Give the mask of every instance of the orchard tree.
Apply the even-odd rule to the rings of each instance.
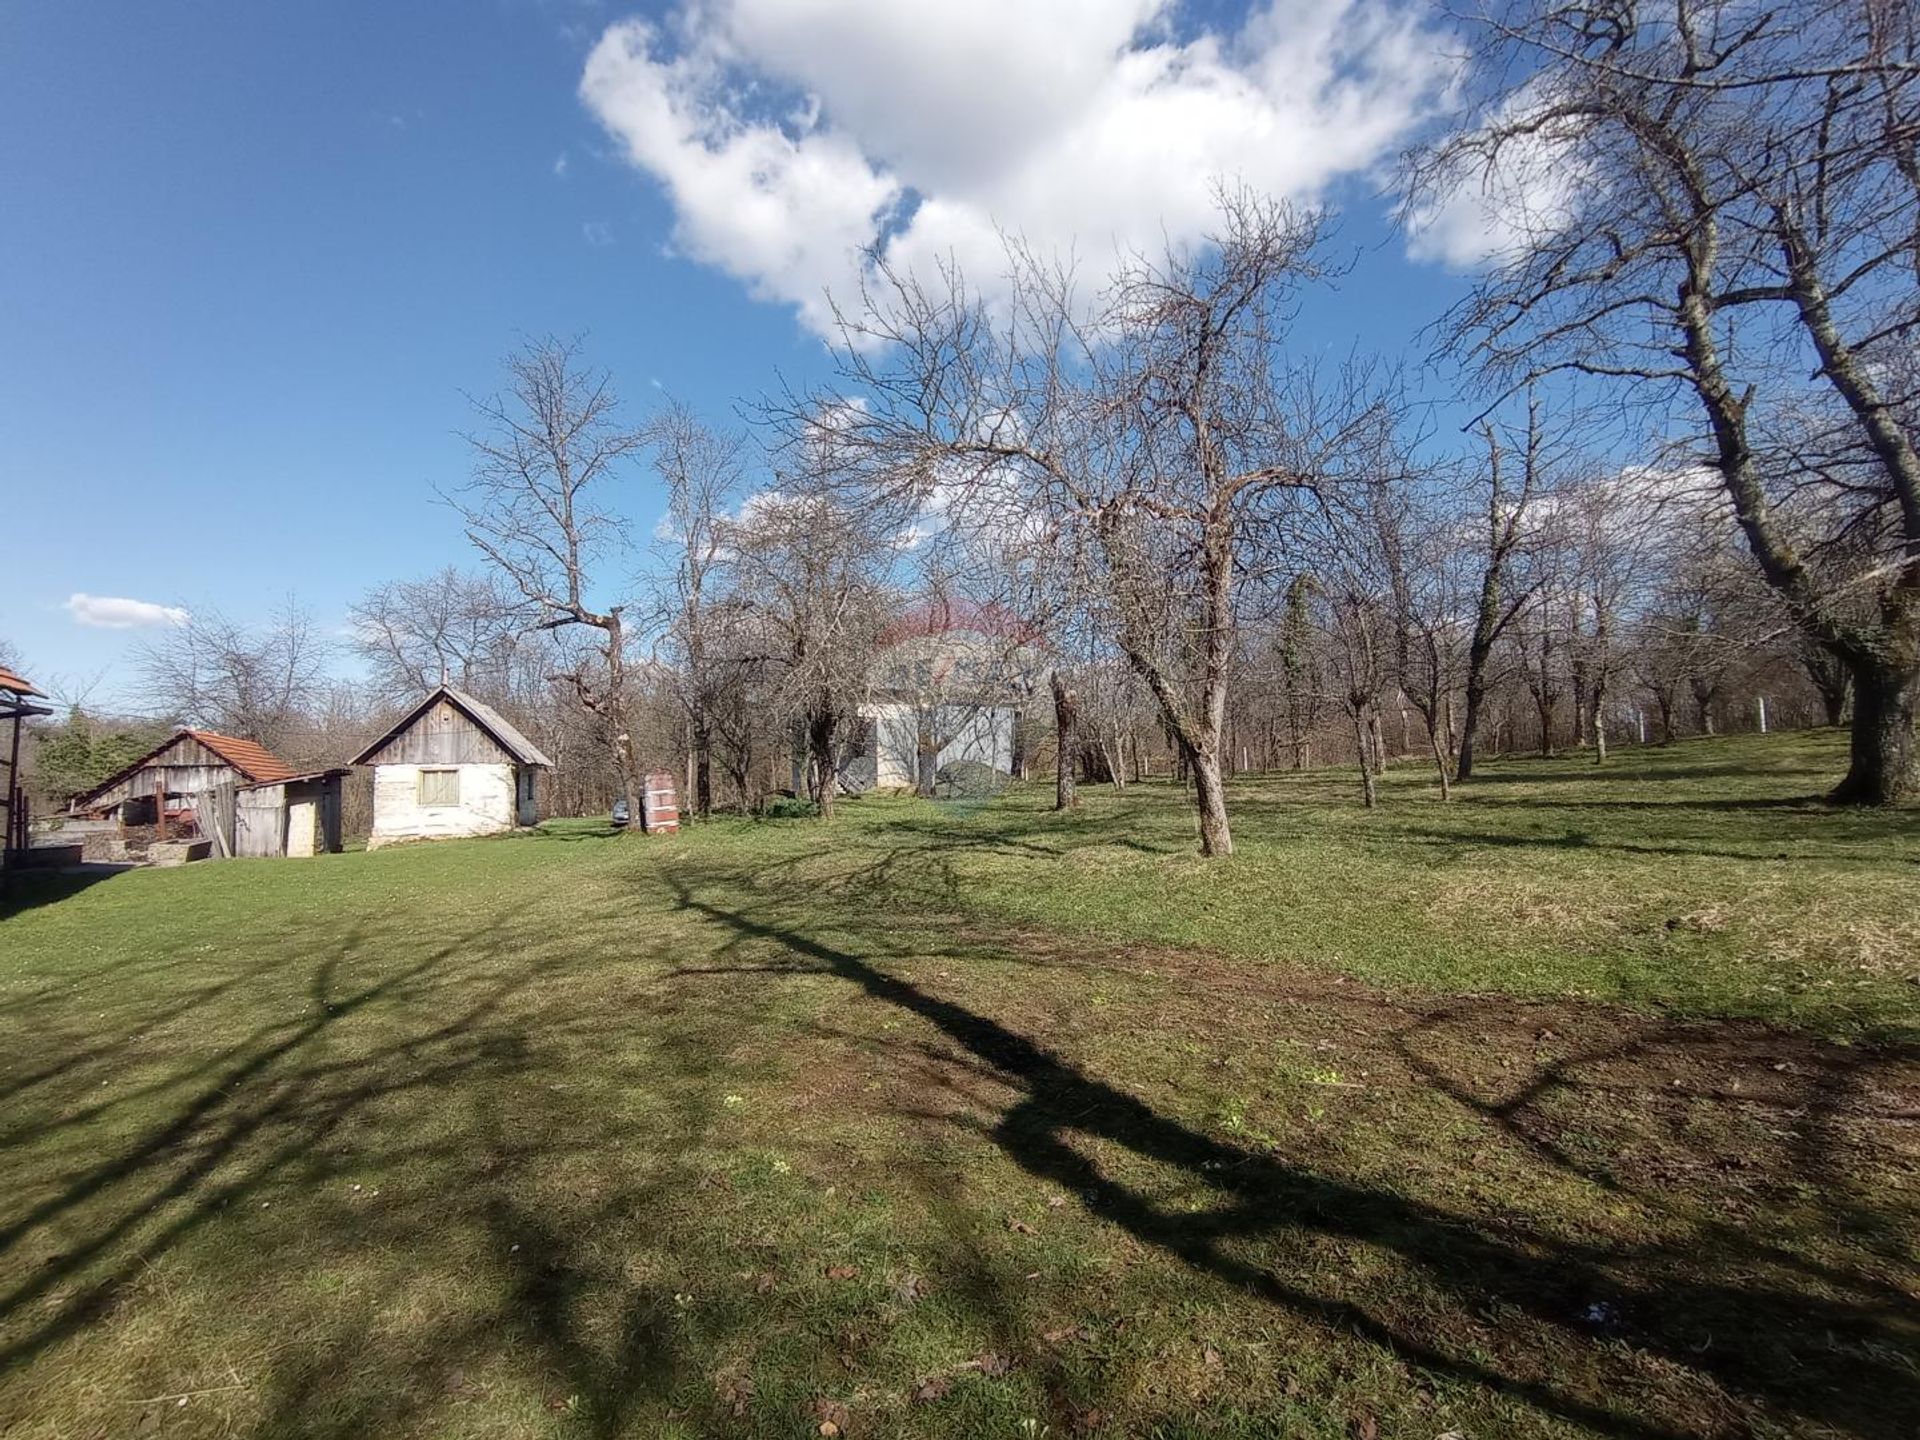
[[[727,692],[743,678],[727,633],[740,611],[728,601],[728,571],[735,554],[728,539],[730,511],[743,498],[746,444],[743,436],[710,428],[683,404],[671,403],[646,429],[654,468],[668,499],[659,534],[665,560],[660,578],[659,621],[680,704],[685,711],[693,770],[692,813],[705,819],[712,811],[715,732],[729,706]]]
[[[1920,8],[1881,0],[1647,0],[1641,4],[1514,0],[1467,22],[1480,52],[1481,106],[1474,124],[1426,152],[1415,165],[1410,213],[1416,225],[1482,193],[1508,232],[1449,327],[1453,345],[1502,386],[1522,386],[1553,374],[1595,381],[1670,423],[1675,442],[1718,479],[1754,562],[1799,628],[1851,672],[1853,696],[1851,763],[1834,800],[1887,805],[1915,793],[1914,722],[1920,687],[1920,387],[1913,357],[1920,305]]]
[[[468,437],[475,461],[472,475],[455,500],[469,539],[530,611],[530,625],[550,633],[577,627],[597,634],[597,643],[557,676],[594,720],[616,770],[630,816],[641,816],[644,784],[633,735],[635,719],[625,602],[597,599],[606,581],[599,567],[615,565],[628,549],[625,528],[608,493],[646,442],[645,432],[622,425],[610,377],[585,365],[578,341],[549,338],[528,343],[507,359],[505,392],[473,402],[482,427]]]
[[[1321,217],[1280,203],[1236,193],[1222,197],[1219,227],[1207,243],[1155,258],[1128,256],[1109,286],[1088,303],[1069,273],[1010,246],[1008,302],[990,306],[971,297],[959,275],[945,273],[933,287],[881,266],[877,293],[843,319],[842,393],[798,411],[836,417],[841,461],[869,473],[910,508],[938,490],[961,510],[983,494],[996,509],[1009,504],[1087,579],[1088,605],[1153,696],[1166,731],[1195,787],[1201,854],[1222,857],[1233,850],[1223,779],[1225,728],[1239,642],[1241,580],[1273,573],[1318,488],[1336,482],[1348,457],[1349,427],[1372,403],[1357,371],[1334,385],[1288,357],[1283,344],[1300,291],[1323,274]]]

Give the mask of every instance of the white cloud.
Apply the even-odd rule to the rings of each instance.
[[[76,623],[94,628],[125,629],[166,625],[177,626],[186,624],[190,614],[183,608],[123,597],[94,596],[76,591],[65,603],[64,607]]]
[[[825,290],[847,300],[858,289],[863,253],[874,246],[909,268],[953,256],[976,288],[989,287],[1004,266],[1001,232],[1016,233],[1042,252],[1086,259],[1198,240],[1213,223],[1215,187],[1224,180],[1307,202],[1321,199],[1340,178],[1373,171],[1430,114],[1454,68],[1411,0],[1263,0],[1236,32],[1193,28],[1175,0],[689,0],[664,28],[633,20],[611,26],[588,57],[580,94],[634,165],[661,182],[675,210],[677,248],[740,279],[756,297],[793,304],[814,331],[831,328]]]
[[[614,236],[611,224],[603,221],[587,221],[582,224],[583,237],[589,246],[596,248],[605,248],[614,244]]]
[[[1578,210],[1583,191],[1593,182],[1589,170],[1577,161],[1569,144],[1555,140],[1549,130],[1534,134],[1524,129],[1508,136],[1494,151],[1480,134],[1462,158],[1452,178],[1411,208],[1406,217],[1409,256],[1463,271],[1512,256],[1533,239],[1561,231]],[[1535,98],[1523,88],[1487,120],[1487,129],[1500,132],[1524,119]]]
[[[570,159],[567,152],[563,151],[557,155],[552,164],[552,172],[556,177],[564,178],[568,175],[570,168]]]

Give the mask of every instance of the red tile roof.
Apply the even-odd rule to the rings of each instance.
[[[277,757],[256,742],[205,731],[189,729],[181,733],[189,735],[251,780],[257,782],[272,782],[294,778],[301,773]]]
[[[880,632],[879,642],[884,648],[910,639],[934,636],[951,632],[972,632],[987,636],[1006,638],[1022,644],[1037,641],[1039,633],[1035,626],[1004,607],[991,602],[978,602],[962,598],[932,597],[913,602]]]
[[[22,677],[3,666],[0,666],[0,689],[9,690],[21,695],[38,696],[43,694]]]

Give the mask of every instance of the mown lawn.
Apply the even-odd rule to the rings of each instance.
[[[613,839],[590,827],[302,861],[209,865],[16,890],[0,929],[0,1435],[688,1437],[694,1435],[1913,1436],[1920,1415],[1920,814],[1840,815],[1812,802],[1838,764],[1831,734],[1629,751],[1598,776],[1585,760],[1503,762],[1444,807],[1416,768],[1393,774],[1380,812],[1360,812],[1346,774],[1262,777],[1236,788],[1236,858],[1199,862],[1177,793],[1149,784],[1057,818],[1038,789],[979,804],[860,800],[831,824],[718,822],[673,840]]]

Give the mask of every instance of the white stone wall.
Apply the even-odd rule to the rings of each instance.
[[[506,763],[451,766],[381,765],[375,768],[373,803],[374,814],[368,849],[406,839],[475,836],[505,831],[514,827],[516,810],[514,766]],[[422,806],[419,802],[420,789],[419,770],[453,768],[459,772],[459,804],[452,806]]]
[[[943,706],[936,712],[935,733],[947,738],[937,758],[936,767],[963,761],[974,761],[1004,772],[1011,771],[1014,710],[1005,707]],[[916,782],[918,723],[915,708],[908,704],[883,702],[862,708],[861,714],[873,721],[877,788],[912,787]]]
[[[315,855],[319,848],[317,832],[318,822],[318,807],[313,800],[291,802],[288,807],[286,855],[291,858],[303,858]]]

